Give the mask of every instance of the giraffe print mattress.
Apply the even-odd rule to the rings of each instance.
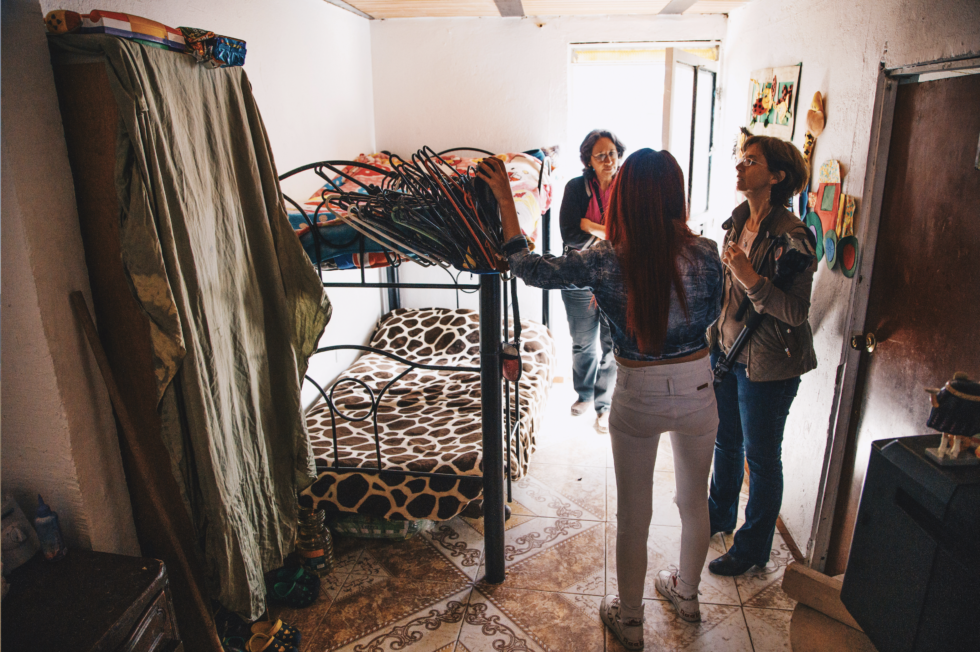
[[[354,513],[396,520],[449,520],[482,495],[482,433],[480,377],[476,372],[412,370],[393,383],[383,395],[377,409],[377,423],[384,469],[457,474],[473,479],[330,471],[339,457],[339,467],[378,468],[373,423],[369,411],[371,401],[361,384],[339,380],[333,395],[334,406],[351,420],[334,413],[338,445],[335,457],[331,424],[331,411],[322,398],[307,412],[307,424],[317,464],[318,479],[300,494],[300,505],[324,509],[329,513]],[[479,316],[475,310],[433,308],[429,309],[398,309],[382,317],[369,345],[414,362],[429,365],[479,367]],[[521,355],[523,374],[519,382],[520,445],[511,439],[511,478],[517,480],[526,474],[555,369],[555,346],[549,330],[539,323],[522,319]],[[340,378],[353,378],[366,384],[377,398],[388,382],[407,370],[408,366],[371,351],[361,356]]]

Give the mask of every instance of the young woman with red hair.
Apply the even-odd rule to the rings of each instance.
[[[710,537],[707,497],[707,485],[718,421],[705,331],[721,312],[722,266],[715,242],[692,234],[688,226],[682,171],[670,153],[645,149],[633,153],[624,163],[614,184],[607,216],[607,240],[560,257],[532,255],[520,230],[506,173],[498,159],[486,159],[477,172],[489,184],[500,206],[510,270],[531,286],[550,289],[591,287],[600,309],[609,320],[618,370],[609,421],[618,492],[617,573],[620,594],[604,597],[599,616],[628,650],[643,649],[643,591],[647,561],[647,540],[652,513],[652,482],[660,434],[670,432],[675,471],[677,503],[682,521],[682,544],[678,571],[661,570],[656,581],[657,590],[672,602],[682,619],[700,621],[698,587]]]

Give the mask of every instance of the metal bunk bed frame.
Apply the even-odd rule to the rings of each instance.
[[[377,353],[408,367],[388,382],[377,395],[362,380],[342,377],[334,381],[328,392],[310,377],[306,377],[316,388],[330,410],[333,441],[334,463],[330,466],[317,466],[317,472],[329,471],[432,477],[462,480],[482,479],[486,581],[495,585],[505,580],[504,537],[505,515],[504,492],[505,470],[507,483],[507,502],[511,502],[511,438],[516,442],[518,458],[520,454],[520,398],[516,385],[511,393],[511,383],[502,377],[501,347],[510,337],[507,282],[499,273],[480,274],[479,284],[402,283],[398,281],[399,261],[388,254],[387,282],[367,282],[365,274],[365,236],[358,233],[360,282],[337,283],[323,282],[323,287],[387,289],[389,310],[400,307],[399,289],[479,290],[480,367],[469,367],[419,364],[373,347],[354,345],[338,345],[319,348],[313,354],[339,350],[354,350]],[[377,411],[381,400],[392,385],[415,369],[460,372],[480,373],[483,465],[483,476],[384,469],[377,422]],[[375,468],[340,467],[336,427],[337,416],[353,423],[372,419],[377,463]],[[366,416],[352,418],[339,410],[333,403],[334,390],[344,383],[357,383],[372,400]],[[337,166],[359,166],[387,176],[386,170],[361,163],[335,160],[306,165],[280,175],[280,181],[309,169],[336,189],[335,179],[343,174]],[[317,228],[319,212],[327,202],[320,202],[312,220],[301,205],[284,195],[285,200],[301,212],[311,230],[317,261],[317,270],[322,282],[321,236]],[[550,253],[550,209],[542,215],[543,253]],[[542,322],[548,328],[550,319],[549,291],[542,290]],[[464,147],[441,151],[438,156],[458,151],[471,151],[493,156],[492,152],[475,148]],[[510,294],[516,302],[516,279],[510,278]],[[506,465],[504,457],[504,412],[506,416]],[[334,178],[329,177],[324,170],[332,171]],[[511,394],[515,402],[511,410]]]

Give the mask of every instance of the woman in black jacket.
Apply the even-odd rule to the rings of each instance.
[[[616,377],[616,368],[609,326],[597,308],[591,289],[562,289],[562,296],[573,344],[573,386],[577,394],[577,400],[571,407],[571,415],[578,416],[586,412],[590,403],[594,403],[596,415],[596,430],[601,433],[608,433],[608,414]],[[592,130],[580,145],[580,158],[584,166],[583,175],[573,179],[566,185],[560,212],[560,227],[565,254],[572,250],[583,250],[606,238],[605,213],[612,187],[625,147],[613,133],[603,130]],[[596,334],[601,342],[601,358],[596,354]]]

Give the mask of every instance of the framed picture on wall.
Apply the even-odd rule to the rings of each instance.
[[[763,69],[752,72],[750,83],[749,108],[747,122],[749,131],[754,135],[766,135],[790,141],[793,137],[797,110],[798,90],[802,64],[798,65]]]

